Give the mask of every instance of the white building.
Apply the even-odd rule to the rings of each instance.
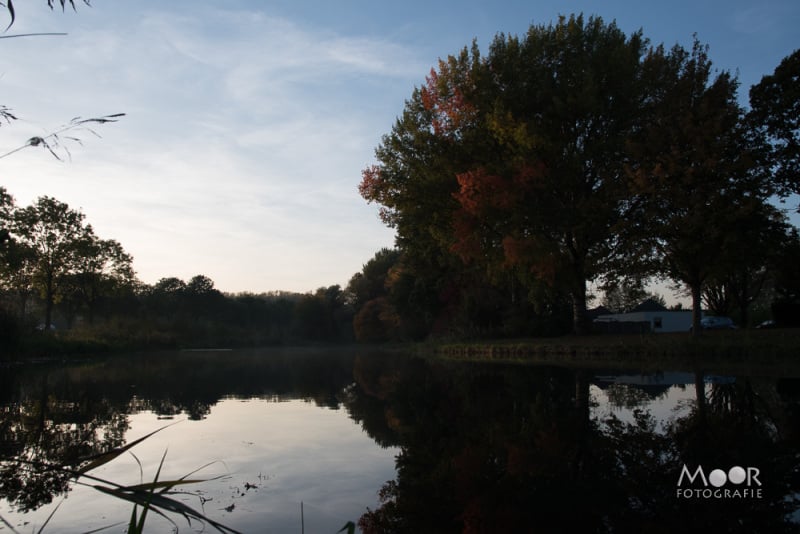
[[[688,332],[692,325],[692,310],[671,311],[649,298],[635,308],[628,312],[622,313],[598,315],[594,320],[595,323],[620,323],[645,325],[649,323],[649,331],[656,333],[673,332]]]

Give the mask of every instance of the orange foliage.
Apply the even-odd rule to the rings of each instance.
[[[384,185],[380,175],[380,167],[377,165],[371,165],[362,171],[362,180],[358,187],[359,192],[362,197],[369,202],[379,202],[382,196],[382,190]]]
[[[370,203],[375,202],[383,205],[379,209],[379,216],[382,221],[389,226],[393,225],[394,218],[392,210],[386,207],[389,201],[388,183],[381,177],[381,167],[377,165],[372,165],[362,171],[362,180],[358,187],[359,192],[362,197]]]
[[[482,256],[482,243],[477,229],[479,222],[477,218],[463,211],[459,211],[454,215],[453,225],[455,241],[451,247],[452,252],[456,253],[466,264],[474,259]]]
[[[439,72],[432,68],[430,73],[426,78],[426,85],[420,89],[421,100],[425,109],[433,113],[432,126],[436,135],[449,135],[455,133],[475,117],[477,109],[469,103],[454,78],[454,71],[447,62],[439,60]]]
[[[508,181],[498,175],[490,174],[482,167],[474,171],[467,171],[456,176],[460,187],[458,192],[454,193],[454,197],[467,212],[476,215],[480,215],[488,208],[508,210],[513,208],[517,198]]]

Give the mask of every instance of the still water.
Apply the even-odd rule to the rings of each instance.
[[[367,532],[643,532],[707,531],[736,532],[795,532],[800,486],[800,374],[784,367],[663,370],[655,363],[646,370],[543,365],[475,364],[425,360],[411,355],[338,351],[267,350],[226,352],[183,352],[135,355],[67,365],[45,364],[2,368],[0,387],[0,532],[124,532],[134,506],[91,485],[126,485],[185,477],[199,481],[174,488],[172,498],[221,524],[241,532],[336,532],[351,520]],[[124,446],[149,435],[124,454],[88,472],[103,482],[44,469],[42,463],[76,467],[93,455]],[[168,520],[151,512],[146,519],[146,532],[215,532],[213,525],[167,512]]]

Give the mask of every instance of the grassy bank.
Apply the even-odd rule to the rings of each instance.
[[[555,338],[525,339],[459,343],[443,343],[427,345],[424,350],[439,357],[465,361],[481,361],[547,363],[582,366],[627,365],[646,366],[656,362],[661,366],[669,362],[684,367],[731,365],[776,365],[796,367],[800,372],[800,329],[776,329],[772,330],[733,330],[705,332],[696,339],[687,333],[630,335],[571,336]]]

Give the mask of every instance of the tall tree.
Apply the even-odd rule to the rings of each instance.
[[[31,251],[31,256],[34,286],[39,292],[45,304],[44,329],[49,330],[52,325],[53,305],[60,299],[69,275],[76,267],[79,260],[78,243],[86,239],[91,229],[83,225],[84,215],[79,211],[73,210],[66,204],[47,196],[38,198],[36,204],[15,211],[12,236]]]
[[[686,285],[691,292],[693,308],[693,331],[699,334],[703,289],[709,280],[727,270],[730,262],[743,260],[726,253],[744,221],[753,221],[753,215],[761,212],[772,190],[765,168],[759,164],[763,147],[760,137],[747,128],[743,111],[737,103],[737,81],[726,71],[713,76],[707,48],[696,42],[690,52],[678,46],[667,52],[657,48],[647,57],[645,74],[656,89],[653,98],[646,101],[641,126],[630,144],[632,157],[629,169],[633,197],[631,202],[639,211],[628,222],[639,247],[631,249],[638,257],[654,261],[649,266],[658,273]]]
[[[594,17],[572,16],[549,26],[532,26],[524,38],[497,36],[484,60],[475,46],[441,62],[427,79],[426,86],[414,92],[401,119],[376,152],[380,164],[365,171],[360,191],[366,199],[382,204],[384,220],[397,228],[400,248],[408,243],[415,249],[434,238],[439,250],[451,249],[464,260],[497,273],[512,266],[525,273],[529,284],[541,279],[567,288],[572,299],[574,331],[585,332],[587,281],[602,276],[614,246],[613,229],[624,207],[624,147],[641,98],[640,65],[646,42],[639,32],[628,37],[615,25]]]

